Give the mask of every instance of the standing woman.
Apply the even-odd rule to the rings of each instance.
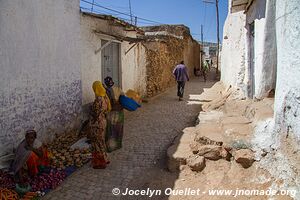
[[[92,106],[89,123],[90,127],[90,133],[89,137],[91,141],[92,151],[92,164],[93,168],[98,169],[102,169],[106,168],[106,167],[109,162],[108,157],[106,151],[105,140],[106,120],[106,116],[109,111],[110,111],[111,107],[111,105],[109,99],[106,94],[106,90],[105,89],[100,81],[95,81],[92,87],[95,94],[95,99]]]
[[[124,117],[124,113],[123,108],[120,103],[119,101],[119,97],[122,93],[121,89],[117,87],[113,87],[114,83],[112,78],[108,76],[104,80],[106,87],[106,91],[111,103],[112,108],[111,112],[108,113],[107,118],[107,125],[106,140],[106,144],[108,152],[114,151],[114,150],[122,148],[123,131]]]

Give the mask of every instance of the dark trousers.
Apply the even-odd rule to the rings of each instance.
[[[178,85],[177,90],[177,96],[181,98],[183,97],[184,91],[185,82],[183,81],[177,81],[178,84],[177,87]]]

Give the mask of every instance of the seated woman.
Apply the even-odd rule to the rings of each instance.
[[[47,151],[43,148],[41,143],[40,142],[36,140],[37,135],[35,130],[30,130],[26,131],[25,139],[20,143],[15,153],[15,158],[12,164],[12,168],[11,168],[14,173],[17,180],[17,182],[23,183],[25,178],[28,174],[31,178],[38,174],[40,165],[41,166],[47,166],[48,164]]]

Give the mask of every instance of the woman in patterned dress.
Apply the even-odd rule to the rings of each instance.
[[[90,128],[90,133],[89,137],[91,141],[92,151],[92,164],[93,168],[98,169],[102,169],[106,168],[106,167],[109,162],[108,157],[106,152],[105,137],[106,123],[107,125],[106,117],[107,113],[111,110],[110,100],[106,94],[106,90],[105,89],[100,81],[95,81],[92,87],[95,94],[95,99],[92,106],[90,118],[89,122]]]

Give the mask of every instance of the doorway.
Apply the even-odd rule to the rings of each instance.
[[[254,97],[255,91],[255,24],[253,21],[250,25],[249,23],[249,85],[249,97],[252,98]]]
[[[115,84],[115,86],[121,87],[121,78],[120,73],[121,75],[120,64],[120,45],[119,43],[106,40],[101,40],[101,46],[105,46],[101,52],[101,56],[102,76],[102,80],[104,80],[104,78],[108,76],[112,77],[113,80]]]

